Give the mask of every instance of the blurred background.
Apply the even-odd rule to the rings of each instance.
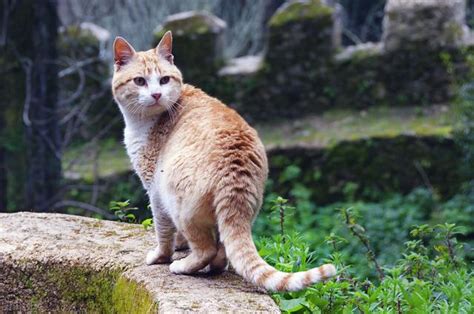
[[[400,256],[411,227],[418,224],[451,222],[465,226],[463,255],[472,260],[474,233],[474,186],[473,37],[470,29],[474,15],[474,1],[332,0],[285,1],[281,0],[145,0],[141,1],[125,0],[2,0],[0,15],[0,212],[30,211],[66,213],[140,223],[151,216],[146,195],[131,167],[122,144],[123,120],[111,97],[110,84],[113,63],[111,45],[116,35],[123,36],[139,50],[155,47],[165,30],[173,30],[175,63],[181,68],[186,82],[196,85],[235,109],[256,127],[266,146],[271,168],[264,207],[255,225],[255,235],[267,236],[280,232],[280,213],[274,213],[277,196],[287,199],[285,227],[299,233],[310,247],[328,253],[332,248],[324,244],[325,236],[332,233],[347,233],[338,217],[340,208],[351,208],[367,228],[377,255],[384,266]],[[364,265],[364,250],[351,242],[344,244],[344,253],[358,272],[371,272]]]

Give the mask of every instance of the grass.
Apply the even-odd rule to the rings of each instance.
[[[267,149],[289,146],[303,146],[322,147],[333,145],[344,140],[355,140],[372,137],[391,137],[403,134],[410,135],[428,135],[451,136],[454,120],[452,112],[448,106],[432,106],[430,107],[412,107],[398,108],[376,107],[361,111],[336,109],[329,111],[319,116],[310,116],[302,119],[274,124],[263,124],[256,127]],[[63,168],[66,177],[72,179],[82,179],[92,182],[95,176],[104,177],[130,170],[131,166],[122,143],[112,139],[108,139],[97,143],[84,146],[77,146],[65,152]]]

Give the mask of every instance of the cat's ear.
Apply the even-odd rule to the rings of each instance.
[[[161,40],[155,49],[159,57],[161,57],[165,59],[172,64],[173,64],[173,60],[174,58],[172,54],[172,35],[171,31],[167,31],[163,36]]]
[[[135,50],[124,38],[120,37],[116,37],[116,38],[113,45],[114,49],[114,58],[115,62],[118,66],[126,64],[133,57],[136,52]]]

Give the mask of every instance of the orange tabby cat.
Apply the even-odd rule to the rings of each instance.
[[[183,83],[181,73],[173,62],[171,33],[167,32],[156,48],[139,53],[123,38],[117,37],[114,43],[115,67],[113,79],[113,93],[125,120],[125,145],[133,166],[149,195],[158,242],[157,248],[149,252],[146,259],[147,264],[169,263],[175,247],[175,239],[179,239],[179,246],[183,246],[183,235],[192,251],[187,257],[171,262],[170,271],[177,274],[191,274],[207,267],[208,271],[223,271],[227,266],[227,257],[237,273],[257,285],[273,291],[298,290],[334,275],[336,271],[333,265],[327,264],[305,272],[291,273],[280,272],[270,266],[259,256],[252,240],[251,227],[261,205],[268,168],[265,150],[257,134],[236,112],[197,88]]]

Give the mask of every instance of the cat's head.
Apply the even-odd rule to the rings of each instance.
[[[114,40],[114,57],[115,63],[112,84],[113,94],[115,99],[123,111],[127,112],[128,114],[146,117],[157,115],[167,110],[172,110],[173,105],[177,102],[181,94],[182,82],[182,75],[178,68],[173,64],[172,45],[172,34],[168,31],[163,37],[156,48],[146,51],[141,51],[137,52],[125,39],[118,37]]]

